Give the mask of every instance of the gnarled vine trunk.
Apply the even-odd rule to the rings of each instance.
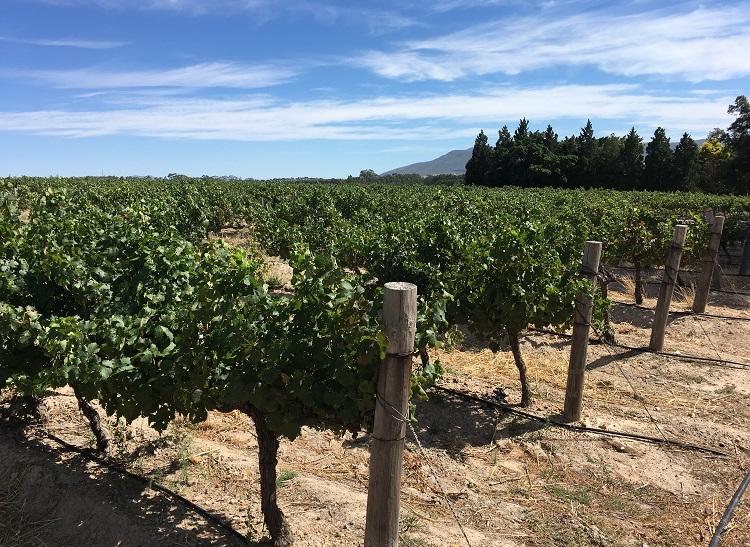
[[[293,544],[293,535],[284,515],[277,503],[277,474],[276,469],[278,458],[279,439],[276,433],[270,430],[267,426],[265,418],[262,413],[251,407],[247,407],[245,411],[254,421],[258,441],[261,494],[261,506],[265,523],[274,547],[287,547]]]
[[[642,273],[642,269],[640,261],[636,261],[634,264],[635,270],[635,300],[636,304],[641,305],[643,304],[643,290]]]
[[[100,415],[91,403],[80,392],[79,388],[74,385],[72,386],[79,408],[87,420],[96,439],[97,450],[104,453],[108,453],[112,445],[113,439],[111,434],[108,429],[104,424]]]
[[[518,369],[522,390],[521,407],[529,407],[532,403],[532,396],[527,376],[526,366],[520,349],[520,333],[516,330],[509,330],[508,334],[510,347],[513,355],[515,364]]]
[[[419,353],[421,361],[423,367],[427,367],[430,363],[428,349],[426,348],[422,348]]]

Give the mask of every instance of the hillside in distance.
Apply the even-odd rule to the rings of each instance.
[[[423,176],[446,174],[464,174],[466,164],[471,157],[473,148],[469,148],[464,150],[453,150],[430,161],[420,162],[401,167],[382,173],[382,175],[401,174],[415,174]]]
[[[469,148],[464,150],[453,150],[432,160],[415,163],[401,167],[382,173],[382,175],[401,174],[415,174],[423,176],[446,174],[464,174],[466,164],[471,157],[473,148]],[[696,139],[695,141],[698,146],[702,146],[706,139]],[[679,141],[673,139],[670,143],[673,151]],[[644,144],[644,155],[645,153],[645,142]]]

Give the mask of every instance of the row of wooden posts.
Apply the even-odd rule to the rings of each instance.
[[[386,354],[378,375],[377,400],[371,446],[365,536],[365,547],[396,547],[399,539],[400,488],[410,393],[411,359],[415,338],[417,310],[417,287],[411,283],[394,282],[385,284],[383,311],[383,323],[388,342]],[[570,422],[580,420],[593,302],[593,294],[583,291],[576,300],[572,344],[568,373],[564,409],[564,418]],[[680,223],[675,228],[672,245],[668,254],[652,326],[650,350],[662,351],[670,306],[688,227]],[[693,306],[694,313],[704,313],[712,281],[718,263],[720,241],[725,217],[717,215],[712,223],[711,234],[703,261]],[[582,274],[594,284],[599,267],[602,247],[601,242],[586,241],[582,264]],[[743,258],[745,270],[750,259],[750,246],[746,240]]]
[[[580,420],[583,398],[583,391],[593,298],[590,293],[582,293],[577,297],[573,327],[573,338],[569,365],[563,416],[570,421]],[[680,263],[688,228],[686,224],[677,224],[675,228],[672,243],[667,256],[651,330],[649,350],[658,351],[663,350],[666,328],[673,294],[680,268]],[[717,214],[713,219],[707,248],[702,261],[699,279],[695,291],[695,296],[692,307],[693,313],[704,313],[713,278],[718,279],[719,250],[725,217]],[[593,283],[598,272],[602,246],[601,242],[587,241],[584,249],[582,273]],[[744,254],[750,255],[750,246],[746,240]]]

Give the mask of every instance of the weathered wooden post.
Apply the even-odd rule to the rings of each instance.
[[[687,225],[677,225],[675,228],[672,245],[669,251],[666,262],[653,322],[649,349],[660,352],[663,348],[665,332],[668,318],[669,310],[677,277],[679,273],[680,263],[687,231]]]
[[[411,283],[393,282],[385,284],[383,307],[383,318],[384,332],[388,340],[385,359],[380,364],[377,386],[377,398],[370,456],[365,536],[364,547],[394,547],[398,545],[400,500],[400,492],[406,424],[403,418],[408,416],[412,354],[414,348],[417,308],[417,287]]]
[[[564,418],[568,421],[576,421],[580,419],[581,412],[590,325],[593,303],[593,295],[591,291],[583,291],[577,296],[573,326],[573,335],[564,407]],[[582,263],[582,275],[594,285],[598,271],[601,254],[602,243],[597,241],[586,241]]]
[[[718,263],[719,253],[719,249],[724,222],[724,215],[716,215],[711,226],[711,234],[709,240],[706,254],[702,261],[702,268],[696,291],[694,302],[692,308],[693,312],[698,313],[704,313],[706,308],[712,278],[716,267]]]
[[[745,235],[745,239],[743,249],[743,253],[739,270],[739,274],[744,276],[749,274],[750,266],[750,222],[749,220]]]

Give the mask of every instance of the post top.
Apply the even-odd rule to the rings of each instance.
[[[411,283],[405,282],[385,282],[385,288],[392,291],[405,291],[407,292],[416,291],[417,287],[416,285]]]

